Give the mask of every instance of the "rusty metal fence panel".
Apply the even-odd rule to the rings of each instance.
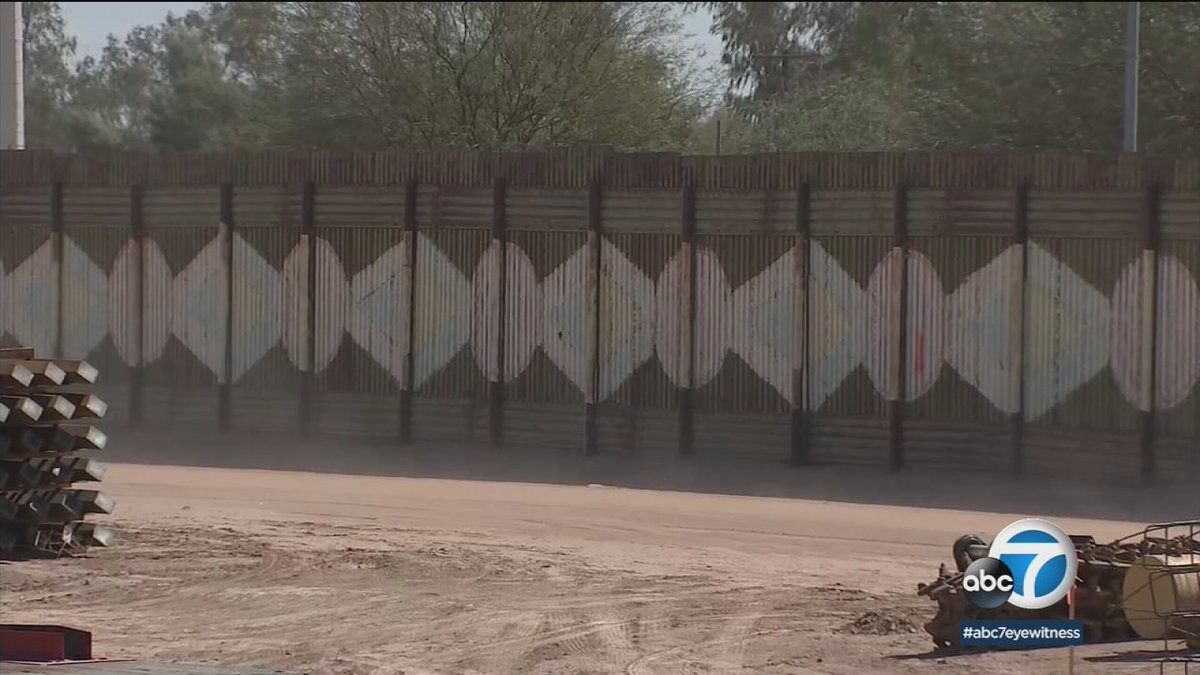
[[[217,422],[217,386],[223,374],[226,344],[223,328],[228,317],[220,236],[220,189],[205,187],[145,191],[142,207],[145,237],[141,250],[143,283],[142,332],[145,387],[143,419],[149,424],[177,425],[212,428]]]
[[[567,452],[676,453],[749,461],[801,457],[820,462],[1086,475],[1105,480],[1197,475],[1200,449],[1200,163],[1148,158],[1085,158],[1053,154],[991,156],[950,154],[781,155],[722,158],[620,155],[593,150],[514,156],[467,152],[249,153],[218,157],[0,155],[0,320],[3,342],[80,355],[101,366],[115,411],[134,421],[282,430],[311,417],[314,434],[394,437],[408,422],[414,438],[553,445]]]

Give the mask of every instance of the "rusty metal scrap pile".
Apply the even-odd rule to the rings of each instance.
[[[88,514],[110,514],[114,500],[96,490],[75,488],[74,484],[100,481],[104,473],[103,465],[78,453],[103,448],[107,437],[86,420],[104,417],[107,407],[103,400],[78,388],[96,382],[97,369],[82,360],[36,359],[33,349],[0,349],[0,559],[37,556],[58,556],[109,543],[112,533],[105,527],[83,521]]]
[[[1170,537],[1155,537],[1142,532],[1107,544],[1098,544],[1091,536],[1072,536],[1078,559],[1078,567],[1075,591],[1076,619],[1083,623],[1086,641],[1090,643],[1138,639],[1123,609],[1123,586],[1128,569],[1155,556],[1189,556],[1200,563],[1200,529],[1194,524],[1188,534]],[[935,582],[918,584],[918,594],[935,600],[938,604],[937,614],[924,626],[938,648],[958,648],[960,622],[966,620],[1038,619],[1045,620],[1068,619],[1069,607],[1066,599],[1044,610],[1025,610],[1007,604],[995,609],[981,609],[971,604],[962,592],[963,573],[973,561],[988,556],[988,544],[977,536],[965,535],[954,544],[953,553],[957,572],[951,572],[944,563]],[[1192,634],[1179,634],[1193,648],[1200,648],[1200,643]]]

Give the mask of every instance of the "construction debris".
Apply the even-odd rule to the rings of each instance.
[[[103,418],[108,406],[93,394],[77,391],[78,386],[93,384],[99,375],[95,367],[81,360],[35,358],[34,349],[0,349],[0,558],[53,557],[79,552],[91,546],[108,546],[113,536],[109,529],[83,520],[90,514],[111,514],[114,504],[112,498],[96,490],[77,488],[76,484],[101,482],[106,470],[101,463],[78,453],[105,448],[107,436],[86,420]]]
[[[1086,643],[1129,640],[1145,636],[1145,625],[1157,622],[1162,626],[1156,636],[1184,640],[1191,649],[1200,651],[1200,603],[1194,597],[1200,576],[1200,521],[1181,521],[1149,526],[1143,531],[1106,544],[1098,544],[1093,537],[1072,535],[1078,561],[1075,591],[1076,619],[1083,623]],[[995,609],[981,609],[968,602],[962,591],[963,573],[972,562],[988,556],[989,545],[977,535],[964,535],[955,542],[951,551],[958,571],[951,572],[944,563],[935,582],[918,584],[918,593],[938,602],[937,614],[924,627],[939,649],[959,649],[960,622],[968,620],[1065,620],[1070,615],[1067,599],[1043,610],[1025,610],[1007,604]],[[1186,588],[1186,599],[1179,593],[1144,593],[1132,585],[1149,583],[1145,579],[1155,579],[1157,584],[1171,589]],[[1131,598],[1137,598],[1136,610],[1131,603]]]

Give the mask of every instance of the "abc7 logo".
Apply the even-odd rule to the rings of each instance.
[[[967,600],[978,608],[993,609],[1001,607],[1010,599],[1014,588],[1014,578],[1010,569],[1002,560],[988,557],[976,560],[965,569],[962,584],[963,592]]]

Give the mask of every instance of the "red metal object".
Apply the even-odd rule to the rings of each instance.
[[[92,637],[90,632],[62,626],[17,624],[0,624],[0,661],[52,662],[57,661],[80,661],[92,659]]]

